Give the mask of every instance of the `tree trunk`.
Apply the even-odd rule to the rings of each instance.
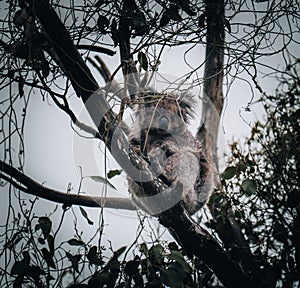
[[[222,112],[224,100],[222,89],[223,81],[224,47],[224,39],[225,35],[224,26],[224,0],[220,0],[212,1],[206,0],[206,8],[205,12],[207,24],[206,51],[204,77],[203,102],[201,127],[200,128],[197,135],[198,139],[202,142],[205,153],[209,161],[217,166],[216,148],[217,144],[218,132],[220,120],[220,116]]]
[[[205,61],[202,116],[201,125],[197,134],[197,138],[201,141],[205,153],[211,165],[211,170],[214,175],[214,182],[218,192],[224,192],[221,184],[218,167],[217,144],[218,134],[221,114],[223,109],[224,99],[223,93],[224,59],[225,28],[229,23],[226,25],[225,21],[224,0],[214,0],[216,1],[205,0],[205,6],[206,8],[205,13],[207,24],[206,51]],[[237,249],[242,256],[243,262],[247,264],[243,265],[244,271],[259,283],[261,274],[260,270],[255,262],[248,243],[245,239],[240,227],[234,217],[230,206],[225,207],[227,217],[221,228],[216,231],[223,242],[225,247],[229,254],[232,248]],[[220,207],[215,203],[211,203],[210,210],[215,220],[220,216]]]

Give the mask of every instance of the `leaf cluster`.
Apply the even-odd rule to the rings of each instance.
[[[225,204],[223,206],[230,206],[235,219],[239,222],[256,260],[263,267],[268,267],[275,283],[298,283],[300,272],[300,255],[299,251],[300,235],[299,225],[300,215],[300,158],[299,154],[300,126],[300,87],[299,68],[295,64],[290,76],[281,78],[275,95],[264,96],[261,100],[268,114],[265,122],[257,122],[253,127],[250,136],[243,147],[237,142],[231,143],[231,155],[228,166],[221,175],[227,197],[216,196],[215,200]]]

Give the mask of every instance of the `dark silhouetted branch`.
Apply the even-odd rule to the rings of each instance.
[[[111,50],[107,48],[94,45],[90,45],[80,44],[75,46],[79,49],[82,49],[90,51],[95,52],[106,54],[110,56],[112,56],[116,54],[116,52]]]
[[[90,196],[75,194],[70,194],[63,192],[58,191],[44,186],[38,183],[15,168],[11,166],[0,160],[0,172],[1,170],[0,178],[10,183],[15,187],[19,189],[25,193],[58,203],[64,204],[65,206],[78,205],[88,207],[97,207],[95,208],[103,207],[117,209],[133,210],[137,210],[136,206],[131,199],[127,198],[107,197],[102,197]]]

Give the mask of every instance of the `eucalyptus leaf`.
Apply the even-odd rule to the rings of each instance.
[[[162,264],[164,260],[163,251],[164,251],[162,246],[159,244],[156,245],[151,247],[149,251],[149,256],[150,260],[152,257],[152,262],[156,263],[160,265]]]
[[[160,271],[161,278],[164,284],[170,287],[175,288],[184,288],[184,286],[181,278],[178,272],[171,269],[165,269],[161,268]]]
[[[90,176],[91,179],[97,182],[102,183],[106,185],[115,190],[117,190],[108,180],[100,176]]]
[[[141,250],[139,251],[145,255],[147,255],[148,251],[147,245],[144,243],[143,242],[140,246],[139,250]]]
[[[110,179],[116,176],[121,174],[122,172],[121,168],[120,170],[116,169],[117,170],[111,170],[107,173],[107,177]]]
[[[131,260],[127,262],[124,268],[124,273],[131,277],[138,274],[139,272],[138,270],[139,262]]]
[[[29,266],[29,260],[24,258],[24,259],[20,261],[16,261],[13,265],[11,270],[11,274],[14,275],[24,275]]]
[[[238,163],[236,168],[237,168],[238,171],[245,171],[247,169],[247,165],[243,162],[242,161]]]
[[[93,225],[93,221],[90,220],[86,211],[81,207],[78,208],[80,209],[82,216],[83,214],[83,216],[87,221],[89,225]]]
[[[94,265],[99,266],[103,265],[104,263],[102,259],[101,254],[96,250],[98,250],[96,246],[92,246],[86,255],[86,257],[88,260],[90,265]]]
[[[53,259],[51,254],[46,248],[42,248],[41,250],[43,257],[46,262],[48,266],[53,268],[56,269],[56,266]]]
[[[24,85],[25,81],[23,77],[20,75],[18,79],[18,84],[19,94],[21,98],[24,94]]]
[[[234,177],[236,172],[236,167],[232,166],[228,166],[230,167],[227,167],[223,173],[221,175],[222,178],[228,180]]]
[[[68,252],[66,252],[67,259],[68,258],[71,262],[72,266],[75,271],[79,273],[79,262],[81,258],[81,255],[80,254],[74,255],[73,255]]]
[[[47,240],[50,253],[53,257],[54,254],[54,237],[52,235],[48,235]]]
[[[52,221],[47,217],[40,217],[38,221],[38,224],[36,226],[36,230],[41,229],[44,237],[46,240],[51,231],[52,225]]]
[[[88,287],[108,287],[103,285],[107,285],[110,282],[111,274],[112,273],[104,271],[102,272],[97,272],[89,279],[88,283]]]
[[[124,253],[127,247],[125,246],[122,247],[118,249],[118,250],[114,252],[114,254],[113,258],[115,258],[116,259]]]
[[[171,254],[168,255],[168,258],[172,260],[174,260],[180,264],[183,268],[185,272],[189,273],[193,270],[192,269],[189,265],[185,260],[182,254],[178,251],[171,251]]]
[[[256,191],[257,185],[255,181],[250,179],[245,179],[242,183],[241,188],[242,186],[242,188],[245,192],[246,194],[250,196],[251,195],[255,193]]]
[[[82,246],[86,244],[81,240],[78,240],[74,238],[73,238],[69,240],[68,239],[67,243],[72,246]]]
[[[148,61],[146,56],[145,53],[144,53],[140,51],[138,54],[138,60],[140,64],[140,65],[146,72],[148,69]]]

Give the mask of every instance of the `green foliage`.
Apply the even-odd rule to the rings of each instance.
[[[230,179],[234,177],[236,173],[236,167],[230,166],[228,167],[227,167],[223,173],[221,175],[222,178],[225,179],[229,180]]]
[[[249,196],[252,194],[254,194],[256,190],[257,186],[255,181],[250,179],[246,179],[242,182],[241,186],[244,192]]]
[[[103,257],[103,247],[91,246],[77,236],[61,243],[56,243],[55,238],[49,233],[47,237],[48,241],[40,241],[44,239],[39,237],[39,233],[44,234],[40,229],[36,229],[29,242],[26,239],[18,240],[24,243],[23,249],[31,247],[31,250],[24,250],[20,259],[13,264],[11,272],[14,278],[14,287],[21,287],[26,283],[31,283],[40,287],[48,287],[55,283],[62,283],[67,275],[73,275],[74,283],[69,283],[69,287],[143,287],[194,287],[201,277],[205,278],[206,272],[201,272],[202,267],[195,269],[194,265],[176,243],[172,242],[166,246],[158,243],[149,247],[144,243],[140,243],[140,255],[135,255],[133,259],[121,259],[128,248],[122,247],[112,252],[110,257]],[[38,226],[42,223],[49,223],[50,218],[46,217],[40,217]],[[36,252],[41,254],[40,260],[36,263]],[[10,247],[19,236],[17,235],[6,248]],[[80,275],[84,275],[82,282],[78,281]],[[88,271],[90,271],[90,275],[86,277]],[[65,254],[65,260],[62,258]],[[68,249],[72,248],[72,252]]]
[[[11,273],[14,275],[24,275],[29,267],[30,261],[30,259],[28,251],[25,251],[21,254],[23,254],[23,259],[20,261],[16,261],[13,266],[11,270]]]
[[[56,267],[55,263],[52,257],[53,256],[47,248],[43,248],[41,249],[42,255],[48,266],[55,269]]]
[[[138,55],[138,60],[141,67],[142,68],[146,71],[148,70],[148,61],[146,56],[143,52],[139,52]]]
[[[93,225],[93,221],[90,220],[86,211],[81,207],[79,207],[80,211],[82,215],[86,220],[89,225]]]
[[[122,172],[122,170],[111,170],[107,173],[107,177],[110,179],[121,174]]]
[[[40,217],[38,221],[38,224],[36,226],[36,230],[39,229],[41,229],[44,236],[44,239],[46,239],[50,233],[51,232],[52,222],[48,217]]]
[[[300,272],[300,235],[299,231],[300,217],[300,155],[299,151],[300,135],[300,80],[296,63],[291,70],[291,76],[287,78],[282,78],[275,96],[264,96],[261,100],[267,112],[267,118],[265,122],[258,122],[253,126],[250,137],[246,141],[245,147],[240,147],[236,141],[231,146],[231,156],[227,167],[222,175],[224,187],[226,191],[226,201],[220,202],[220,216],[230,208],[236,220],[242,228],[259,265],[268,271],[272,275],[274,283],[291,283],[298,283]],[[226,231],[226,218],[211,226],[213,229]],[[231,248],[231,255],[235,249],[235,257],[239,258],[239,249]]]
[[[107,179],[100,176],[91,176],[90,178],[95,181],[101,183],[102,183],[106,185],[115,190],[117,189],[107,180]]]
[[[67,257],[70,261],[74,270],[78,273],[79,273],[79,262],[81,259],[82,255],[78,254],[77,255],[73,255],[68,252],[66,252],[66,255]]]
[[[81,246],[86,244],[81,240],[78,240],[74,238],[71,239],[66,242],[70,245],[75,246]]]
[[[101,252],[98,252],[98,248],[96,246],[92,246],[89,250],[87,254],[86,255],[88,261],[90,265],[102,266],[104,264],[104,260],[103,262]]]
[[[20,261],[16,261],[13,266],[11,270],[11,274],[16,276],[15,280],[13,282],[13,287],[22,287],[22,283],[25,283],[25,279],[28,278],[32,280],[32,281],[37,287],[41,287],[40,284],[41,286],[40,278],[45,275],[45,273],[40,267],[36,266],[30,265],[30,256],[28,251],[24,251],[22,254],[24,258]]]

